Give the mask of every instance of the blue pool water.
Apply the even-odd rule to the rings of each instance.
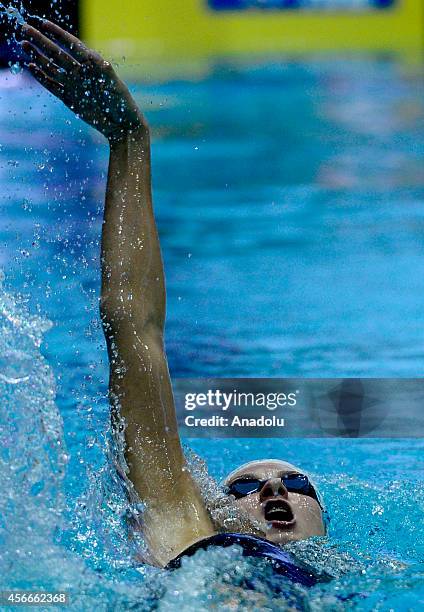
[[[424,292],[424,258],[423,89],[421,68],[388,58],[329,60],[241,65],[217,62],[202,79],[138,85],[133,89],[153,128],[154,199],[166,267],[168,298],[167,348],[172,376],[311,376],[421,376],[424,351],[421,296]],[[231,595],[216,588],[217,581],[235,584],[234,567],[243,567],[237,551],[214,552],[216,559],[201,557],[172,575],[148,568],[135,569],[120,518],[125,505],[105,461],[103,433],[108,424],[106,352],[98,318],[99,240],[107,158],[104,142],[23,75],[3,73],[0,78],[0,266],[5,276],[0,294],[0,473],[5,492],[0,502],[0,574],[5,585],[69,589],[75,609],[187,609],[230,606]],[[332,518],[329,540],[297,546],[297,555],[332,569],[335,581],[299,595],[305,609],[416,610],[423,604],[423,442],[406,440],[330,440],[197,440],[189,445],[207,460],[211,474],[218,479],[242,461],[269,456],[285,458],[312,472],[321,486]],[[258,588],[251,594],[236,594],[245,607],[286,608]]]

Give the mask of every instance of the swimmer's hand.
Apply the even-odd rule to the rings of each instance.
[[[61,100],[79,117],[102,133],[110,141],[118,140],[135,131],[142,130],[147,132],[147,125],[142,115],[125,84],[118,78],[111,64],[103,59],[98,53],[87,47],[77,38],[50,21],[36,18],[37,28],[25,23],[21,28],[22,46],[31,59],[28,67],[33,76],[49,91]]]

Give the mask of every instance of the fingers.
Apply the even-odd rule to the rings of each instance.
[[[33,44],[28,41],[24,41],[20,44],[24,50],[30,57],[33,63],[38,67],[42,69],[45,74],[49,77],[53,78],[59,82],[63,76],[66,75],[66,71],[62,68],[55,65],[53,61],[42,54]]]
[[[49,91],[53,94],[61,99],[63,98],[64,89],[63,85],[47,75],[34,63],[29,63],[28,68],[33,76],[38,81]]]
[[[59,66],[67,70],[74,70],[80,67],[79,61],[77,61],[65,51],[61,49],[58,45],[53,42],[32,26],[26,24],[22,26],[21,32],[23,36],[39,49],[49,58]]]
[[[88,48],[76,37],[63,29],[56,24],[48,20],[43,20],[39,27],[43,31],[51,36],[68,50],[73,57],[80,62],[87,60],[89,52]]]
[[[28,18],[29,21],[33,20],[37,25],[38,28],[44,32],[51,38],[55,40],[67,50],[71,56],[75,58],[80,64],[83,64],[90,60],[97,64],[103,69],[111,71],[112,69],[110,63],[104,60],[100,54],[89,48],[80,40],[78,38],[62,28],[58,25],[46,19],[43,19],[33,16]]]

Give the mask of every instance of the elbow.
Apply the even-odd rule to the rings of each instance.
[[[164,326],[164,316],[161,309],[147,306],[139,303],[130,296],[121,296],[117,297],[102,293],[99,305],[100,316],[104,332],[107,338],[112,338],[121,332],[133,329],[133,334],[144,336],[152,334],[163,336]]]

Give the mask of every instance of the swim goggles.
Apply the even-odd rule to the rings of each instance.
[[[290,474],[285,474],[280,477],[282,483],[288,492],[296,493],[308,496],[316,500],[322,508],[322,505],[315,489],[306,475],[297,473],[288,473]],[[239,478],[224,487],[225,493],[233,495],[237,499],[244,497],[251,494],[259,492],[268,481],[269,479],[263,480],[248,478]]]

